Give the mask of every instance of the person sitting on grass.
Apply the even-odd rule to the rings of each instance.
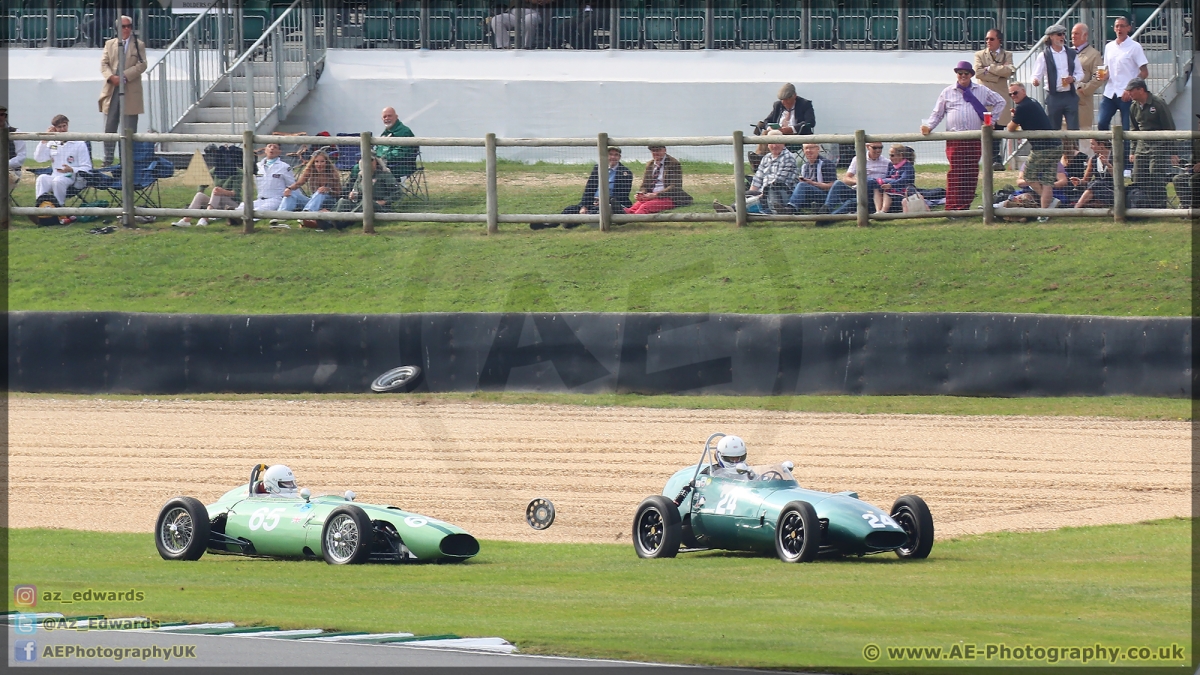
[[[306,212],[316,212],[330,209],[324,208],[334,204],[343,196],[343,188],[339,174],[324,150],[318,150],[311,157],[298,178],[283,192],[284,196],[279,209],[285,211],[302,210]],[[311,192],[311,197],[305,194],[303,187],[308,187]]]
[[[386,211],[388,207],[399,195],[399,185],[381,157],[373,156],[374,168],[372,183],[374,200],[377,212]],[[336,212],[363,212],[362,196],[363,173],[359,171],[350,191],[346,197],[338,200],[335,208]],[[348,221],[334,221],[334,225],[339,229],[343,229],[352,223]]]
[[[899,207],[900,202],[915,188],[915,151],[910,147],[899,144],[895,144],[890,148],[889,157],[891,164],[885,177],[876,179],[873,189],[873,197],[876,211],[882,213],[888,213],[893,211],[893,206]]]
[[[804,144],[803,149],[804,164],[799,167],[800,176],[788,202],[793,212],[819,210],[824,204],[832,187],[837,180],[836,163],[831,159],[820,154],[821,146],[814,144]]]
[[[633,174],[621,161],[622,151],[620,147],[609,147],[607,153],[608,163],[606,175],[609,188],[609,198],[614,213],[621,213],[624,209],[632,206],[629,196],[632,188]],[[599,213],[600,204],[599,197],[599,166],[595,164],[586,182],[580,202],[566,207],[560,212],[564,215],[595,215]],[[534,230],[558,227],[559,223],[530,223],[530,228]],[[564,223],[563,228],[568,229],[578,227],[581,223]]]
[[[624,209],[626,214],[639,215],[652,214],[692,204],[692,197],[682,189],[682,166],[678,160],[667,154],[665,146],[653,145],[648,147],[652,155],[652,160],[647,163],[641,185],[632,205]]]
[[[191,202],[187,208],[197,210],[231,210],[236,208],[241,201],[243,174],[239,167],[224,179],[214,179],[214,185],[209,194],[205,195],[202,191],[196,193]],[[171,224],[176,227],[188,227],[192,225],[190,217],[184,217]],[[201,218],[196,222],[196,226],[206,226],[210,223],[208,218]]]
[[[1100,207],[1109,207],[1113,205],[1114,199],[1114,171],[1112,161],[1112,145],[1110,140],[1104,139],[1091,139],[1090,143],[1093,155],[1089,160],[1082,179],[1072,179],[1073,185],[1084,188],[1074,208],[1085,208],[1090,204]]]
[[[770,214],[782,211],[795,187],[799,171],[793,154],[786,149],[780,138],[775,138],[773,142],[767,145],[768,153],[761,158],[758,168],[755,172],[749,189],[746,194],[747,213],[763,213]],[[734,208],[714,200],[713,207],[716,212],[734,212]],[[772,129],[765,135],[782,137],[784,134],[780,130]]]

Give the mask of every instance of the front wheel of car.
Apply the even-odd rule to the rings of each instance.
[[[677,555],[682,538],[682,528],[679,510],[671,500],[660,494],[646,498],[637,508],[633,525],[633,541],[637,555],[641,558],[673,558]]]
[[[199,500],[189,497],[176,497],[167,502],[162,508],[156,522],[156,548],[164,560],[198,560],[204,553],[208,544],[210,532],[210,523],[206,507]]]
[[[934,541],[934,524],[930,510],[921,497],[914,495],[905,495],[896,500],[891,510],[891,516],[908,536],[907,542],[895,551],[900,558],[922,559],[927,558],[931,551]]]
[[[370,519],[362,509],[353,505],[343,505],[332,510],[326,519],[322,532],[322,551],[325,561],[331,565],[360,564],[367,562],[374,535]]]
[[[775,538],[776,551],[780,560],[787,563],[810,562],[816,558],[820,547],[820,524],[816,511],[809,502],[795,501],[787,504],[782,510],[777,523]]]

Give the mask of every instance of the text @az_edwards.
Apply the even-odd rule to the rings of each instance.
[[[895,662],[928,661],[961,661],[1042,662],[1046,663],[1075,662],[1086,664],[1092,662],[1134,662],[1181,663],[1185,661],[1185,647],[1175,643],[1161,647],[1138,646],[1121,647],[1104,645],[1100,643],[1086,646],[1036,646],[1029,644],[1011,646],[1004,643],[985,644],[959,643],[949,647],[937,646],[887,646],[883,648],[875,644],[867,644],[862,651],[863,658],[869,662],[876,662],[882,659]]]

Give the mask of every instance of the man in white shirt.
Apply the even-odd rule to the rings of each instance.
[[[264,157],[258,164],[258,174],[255,178],[258,197],[253,203],[253,210],[258,211],[273,211],[278,210],[284,197],[284,190],[296,182],[291,167],[280,159],[282,152],[279,144],[272,143],[265,146]],[[244,209],[244,203],[237,206],[238,211]]]
[[[1069,130],[1079,130],[1079,102],[1075,84],[1083,80],[1083,71],[1081,63],[1073,50],[1066,47],[1067,28],[1060,24],[1054,24],[1047,28],[1045,32],[1048,42],[1043,55],[1034,59],[1034,74],[1032,82],[1034,86],[1041,86],[1044,82],[1047,92],[1045,109],[1054,128],[1061,128],[1064,116]]]
[[[833,184],[824,204],[823,212],[836,214],[847,213],[857,209],[857,156],[851,159],[844,177]],[[883,142],[872,142],[866,144],[867,152],[867,175],[868,183],[877,179],[886,177],[890,166],[888,159],[882,157]]]
[[[52,161],[51,170],[48,174],[38,175],[35,184],[35,196],[39,197],[47,193],[52,193],[60,206],[65,204],[67,190],[71,187],[83,188],[87,183],[79,173],[93,170],[88,145],[85,141],[41,141],[35,148],[34,159],[39,162]],[[52,126],[48,128],[47,133],[66,133],[69,129],[69,119],[64,115],[57,115],[52,121]]]
[[[1115,18],[1114,27],[1116,39],[1107,43],[1104,50],[1104,65],[1107,69],[1106,77],[1100,77],[1106,82],[1101,103],[1097,128],[1101,130],[1110,130],[1112,118],[1120,111],[1123,129],[1129,130],[1131,123],[1130,109],[1132,100],[1125,88],[1130,81],[1138,77],[1145,79],[1149,77],[1148,62],[1141,45],[1129,37],[1131,30],[1130,22],[1124,16]],[[1125,155],[1130,154],[1126,148]]]
[[[920,132],[926,136],[945,119],[947,131],[979,131],[985,115],[990,111],[993,121],[999,119],[1004,111],[1006,102],[1003,97],[980,83],[971,83],[975,72],[970,62],[962,61],[955,66],[956,82],[942,91],[929,118],[923,121]],[[948,162],[946,210],[964,210],[969,208],[974,197],[978,182],[981,153],[980,139],[946,141],[946,153]]]

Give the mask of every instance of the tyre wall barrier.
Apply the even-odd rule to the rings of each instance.
[[[176,394],[217,393],[367,392],[374,377],[398,365],[419,365],[425,371],[413,390],[430,392],[517,391],[596,393],[781,395],[786,394],[899,394],[993,396],[1123,395],[1190,397],[1192,389],[1192,320],[1188,318],[1130,318],[1018,314],[866,313],[787,315],[681,314],[508,314],[490,313],[354,315],[185,315],[93,312],[12,312],[8,314],[10,391],[40,392]]]

